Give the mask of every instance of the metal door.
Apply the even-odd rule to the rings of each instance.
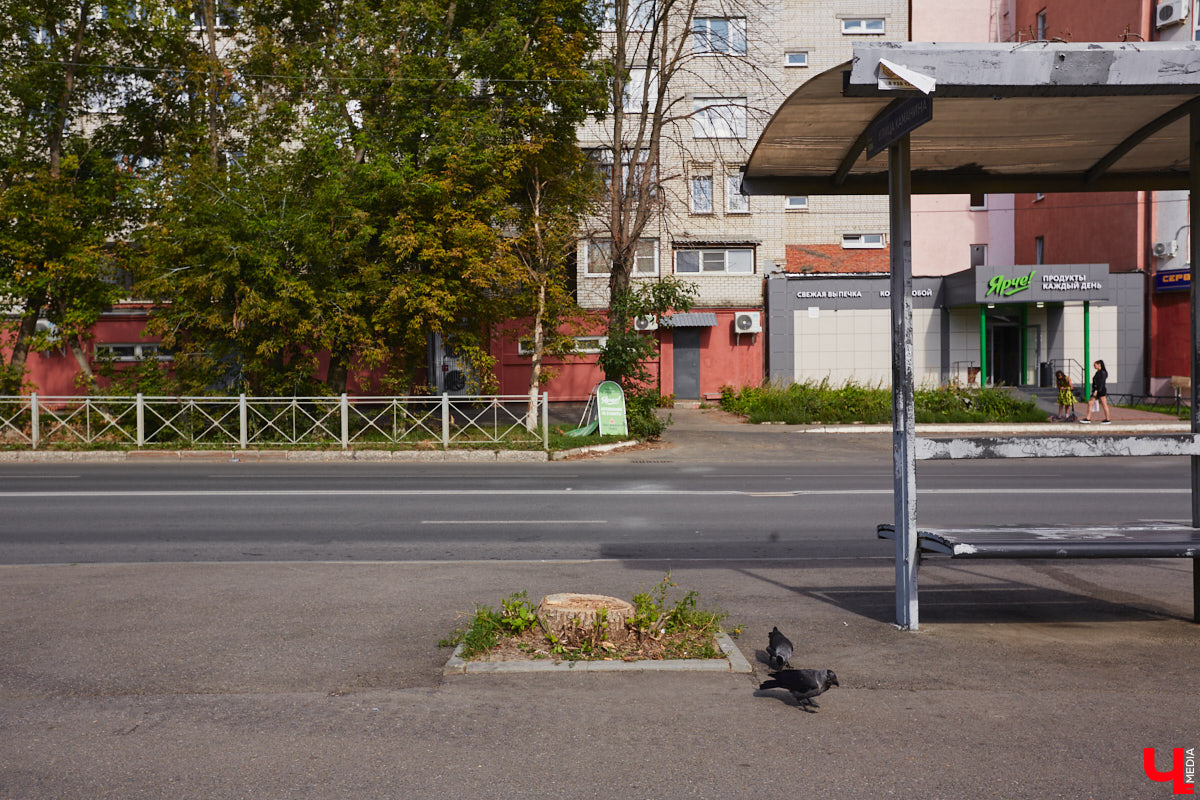
[[[678,399],[700,399],[700,348],[701,328],[680,328],[673,331],[673,350],[674,394]]]

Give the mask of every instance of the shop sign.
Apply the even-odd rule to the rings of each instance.
[[[1155,291],[1180,291],[1189,290],[1191,285],[1191,275],[1190,270],[1175,270],[1156,273],[1154,287]]]
[[[597,386],[596,394],[599,429],[600,435],[628,435],[625,400],[621,386],[613,381],[604,381]]]
[[[1108,300],[1106,283],[1109,272],[1107,264],[1076,264],[1068,265],[1039,266],[1026,272],[1021,267],[979,267],[975,268],[976,303],[1095,301]]]

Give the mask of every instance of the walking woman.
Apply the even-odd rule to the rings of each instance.
[[[1110,413],[1108,404],[1106,383],[1108,375],[1103,360],[1096,360],[1093,366],[1096,371],[1093,376],[1091,387],[1092,400],[1089,406],[1087,417],[1079,421],[1083,423],[1091,423],[1091,415],[1094,411],[1103,410],[1104,418],[1100,423],[1105,424],[1110,424]]]
[[[1075,398],[1073,392],[1073,386],[1069,377],[1061,370],[1057,370],[1055,375],[1058,392],[1058,418],[1062,421],[1071,421],[1075,419],[1074,410]]]

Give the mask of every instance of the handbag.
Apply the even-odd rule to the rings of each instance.
[[[1090,410],[1093,412],[1099,412],[1100,406],[1098,400],[1092,399],[1090,405]]]

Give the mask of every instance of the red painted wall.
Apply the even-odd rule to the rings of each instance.
[[[34,392],[48,396],[80,395],[84,393],[75,380],[80,373],[75,359],[65,347],[40,353],[31,351],[27,358],[27,370],[24,383],[26,392]],[[95,324],[93,340],[85,344],[85,351],[91,359],[94,353],[96,344],[125,344],[158,342],[158,337],[143,337],[147,316],[145,309],[130,309],[123,313],[105,315]],[[7,330],[0,341],[3,358],[7,361],[10,356],[8,346],[13,334]]]
[[[1037,29],[1037,13],[1046,10],[1046,40],[1061,39],[1068,42],[1107,41],[1120,41],[1128,32],[1130,41],[1151,40],[1153,0],[1102,0],[1017,0],[1015,10],[1015,28],[1021,41],[1032,40]]]
[[[701,331],[700,390],[702,395],[716,395],[725,384],[737,387],[761,384],[764,374],[764,333],[736,335],[732,320],[737,311],[758,309],[701,309],[717,315],[717,326]],[[551,401],[584,401],[604,376],[593,355],[548,360],[546,365],[555,374],[543,387]],[[527,330],[519,324],[506,330],[500,330],[493,338],[492,353],[497,359],[496,371],[501,395],[527,394],[531,366],[529,357],[520,355],[516,331]],[[660,381],[660,392],[666,396],[674,393],[673,340],[670,328],[660,327],[656,332],[643,334],[658,337],[660,351],[658,360],[648,365],[654,381]],[[604,319],[593,315],[575,335],[598,335],[604,333]]]
[[[1111,272],[1124,272],[1145,268],[1144,206],[1137,192],[1118,193],[1092,193],[1046,194],[1042,200],[1036,200],[1036,195],[1024,194],[1015,196],[1014,248],[1016,264],[1036,264],[1036,237],[1044,237],[1045,247],[1044,264],[1109,263]]]

